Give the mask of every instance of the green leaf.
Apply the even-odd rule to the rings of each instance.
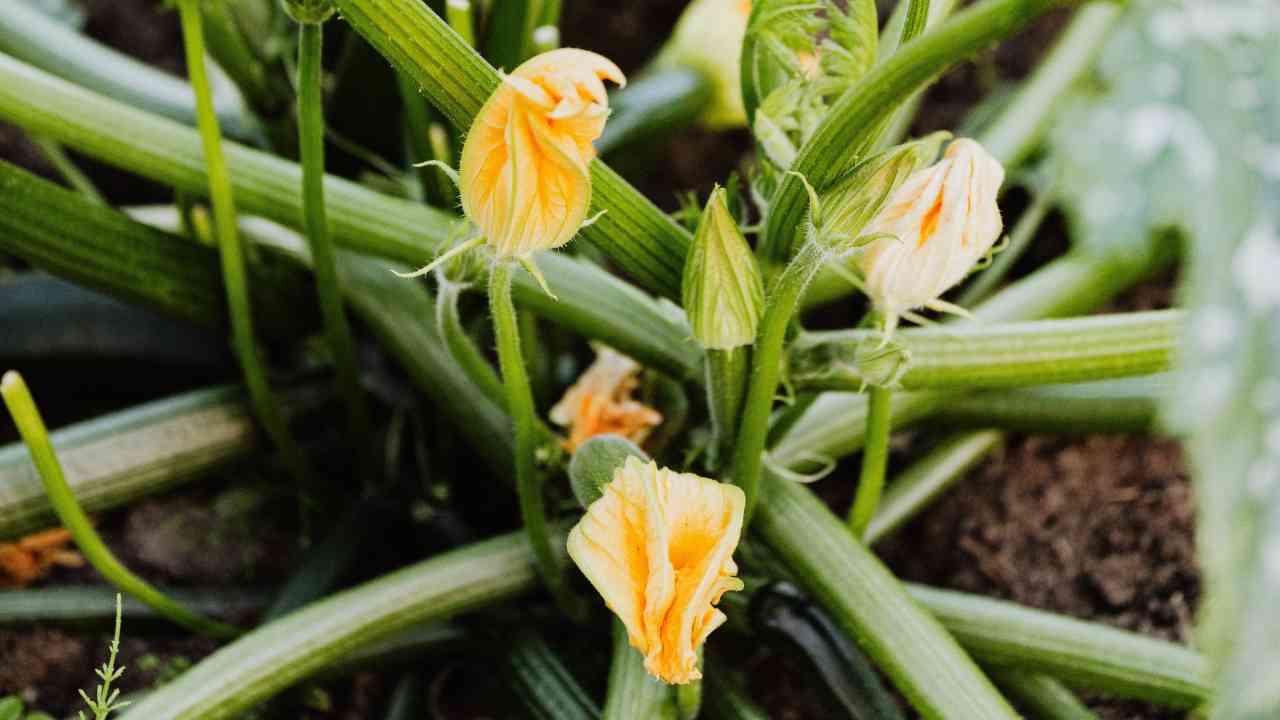
[[[1086,243],[1106,252],[1114,242],[1133,247],[1131,261],[1142,261],[1141,239],[1174,227],[1191,240],[1182,294],[1190,309],[1177,391],[1165,404],[1165,420],[1186,432],[1198,490],[1200,557],[1206,583],[1204,626],[1197,636],[1220,677],[1213,718],[1265,718],[1280,714],[1280,615],[1273,599],[1280,590],[1280,360],[1280,83],[1280,19],[1271,0],[1246,0],[1228,5],[1148,0],[1132,4],[1100,59],[1101,89],[1080,94],[1051,137],[1063,167],[1064,190],[1074,227]]]
[[[0,720],[21,720],[23,716],[24,706],[21,700],[14,696],[8,696],[0,699]]]

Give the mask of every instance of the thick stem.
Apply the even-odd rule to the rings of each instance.
[[[746,515],[748,522],[757,501],[769,419],[779,380],[784,346],[788,327],[806,287],[828,257],[825,248],[816,242],[807,242],[778,278],[769,295],[755,346],[747,396],[743,411],[731,477],[742,488],[746,496]]]
[[[49,501],[62,524],[71,534],[78,548],[93,567],[105,578],[123,592],[136,598],[175,623],[199,633],[220,639],[233,638],[241,632],[238,628],[202,617],[179,604],[127,569],[104,544],[70,489],[40,413],[23,379],[17,372],[9,371],[0,382],[0,393],[42,479]]]
[[[197,117],[208,175],[210,196],[232,329],[232,341],[253,406],[260,422],[279,450],[289,471],[300,481],[308,476],[305,458],[292,436],[270,389],[254,336],[243,246],[238,234],[235,209],[227,164],[221,148],[221,136],[211,97],[211,91],[205,65],[205,52],[199,0],[179,0],[178,4],[189,75],[196,98]]]
[[[710,467],[717,470],[723,461],[731,456],[744,394],[746,389],[747,351],[745,346],[728,350],[707,349],[706,354],[706,389],[712,428]]]
[[[368,407],[360,386],[356,348],[338,284],[334,247],[329,234],[324,191],[325,164],[322,71],[323,24],[319,23],[301,23],[299,37],[298,118],[303,180],[302,185],[305,233],[311,250],[312,263],[327,342],[333,356],[339,387],[349,414],[349,422],[356,458],[365,458],[370,448],[370,424]]]
[[[878,507],[884,486],[888,456],[888,448],[891,425],[891,389],[873,385],[869,390],[869,405],[860,477],[854,502],[849,513],[848,521],[851,532],[858,538],[863,537]]]
[[[621,622],[615,619],[613,633],[613,653],[609,673],[605,706],[601,716],[602,720],[634,720],[638,718],[670,718],[674,716],[673,697],[669,686],[649,676],[644,667],[644,658],[638,651],[630,646],[626,629]]]
[[[536,466],[536,417],[532,393],[521,350],[517,315],[511,295],[512,262],[500,260],[494,264],[490,274],[489,295],[500,368],[506,397],[506,405],[514,426],[515,447],[514,462],[519,506],[527,537],[540,577],[549,590],[566,611],[573,607],[565,584],[562,564],[553,549],[548,529],[541,483]]]

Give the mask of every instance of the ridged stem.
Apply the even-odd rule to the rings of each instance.
[[[532,392],[521,348],[517,315],[511,295],[511,279],[515,261],[497,260],[490,273],[489,300],[507,409],[514,427],[515,446],[514,459],[515,474],[519,505],[526,536],[542,581],[567,614],[573,615],[574,601],[565,583],[565,568],[552,547],[548,527],[542,485],[536,465],[536,415]]]
[[[368,405],[360,384],[356,347],[338,284],[334,247],[329,234],[324,188],[325,166],[322,59],[323,41],[323,24],[318,22],[302,22],[299,27],[298,106],[299,141],[303,173],[302,188],[305,232],[312,256],[312,264],[327,343],[333,356],[339,389],[347,409],[352,442],[360,472],[367,472],[369,451],[372,446]]]
[[[1164,310],[1061,319],[1000,323],[975,323],[903,330],[895,334],[894,341],[904,349],[906,369],[899,379],[902,388],[910,390],[1014,387],[1102,380],[1162,372],[1170,368],[1184,322],[1182,311]],[[875,368],[863,370],[859,349],[876,340],[871,330],[809,332],[790,347],[789,358],[792,381],[797,389],[858,391]]]
[[[220,639],[233,638],[241,632],[238,628],[206,618],[185,608],[127,569],[101,540],[87,515],[79,505],[66,480],[42,418],[24,381],[17,372],[9,371],[0,380],[0,393],[42,479],[49,501],[62,524],[71,534],[78,548],[93,567],[109,581],[123,592],[138,599],[173,622],[199,633]]]
[[[664,719],[674,717],[673,694],[669,686],[650,676],[644,668],[644,658],[636,649],[630,646],[626,629],[616,618],[613,622],[613,652],[608,678],[606,700],[600,720],[636,720],[640,718]]]
[[[314,603],[253,631],[205,659],[173,681],[128,708],[121,720],[221,720],[233,717],[324,668],[349,657],[353,649],[396,637],[404,631],[533,590],[536,580],[529,551],[520,535],[507,535],[444,553]]]
[[[309,476],[306,460],[290,431],[270,388],[254,334],[243,246],[238,232],[235,207],[226,159],[222,152],[221,135],[211,99],[211,91],[205,65],[205,52],[199,0],[177,0],[189,75],[196,98],[198,123],[208,175],[209,189],[232,329],[232,341],[256,415],[280,452],[287,467],[296,480],[302,481]]]
[[[727,350],[707,349],[706,354],[706,388],[712,433],[709,467],[717,468],[731,457],[736,437],[737,423],[745,392],[748,355],[747,348],[741,347]]]
[[[788,328],[807,285],[821,268],[827,257],[826,249],[816,242],[806,242],[787,266],[769,292],[753,352],[747,395],[742,413],[731,475],[732,480],[742,488],[746,496],[746,516],[749,521],[757,502],[769,420],[779,380],[784,347]]]
[[[990,671],[993,680],[1018,706],[1037,720],[1098,720],[1098,716],[1080,701],[1072,691],[1057,680],[1047,675],[1026,672],[1016,669],[998,668]]]
[[[801,587],[830,614],[832,620],[860,646],[924,718],[954,720],[993,720],[1018,717],[977,667],[935,619],[908,596],[901,583],[848,530],[814,494],[800,484],[770,475],[767,479],[765,500],[759,504],[755,528],[794,573]]]
[[[887,466],[891,423],[891,389],[879,386],[871,386],[868,390],[868,410],[860,476],[853,504],[848,515],[849,528],[854,537],[862,539],[879,505],[884,486]]]

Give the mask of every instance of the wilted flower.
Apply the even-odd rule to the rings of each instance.
[[[71,534],[63,528],[55,528],[23,537],[12,543],[0,543],[0,587],[8,586],[23,587],[41,578],[54,566],[81,567],[86,563],[81,555],[68,547],[72,540]]]
[[[565,447],[571,452],[588,439],[600,434],[618,434],[637,443],[642,442],[653,428],[662,421],[662,414],[631,397],[638,384],[637,376],[641,368],[634,360],[606,346],[596,344],[597,358],[551,410],[550,417],[553,422],[571,431]]]
[[[632,457],[615,473],[612,481],[569,534],[568,553],[626,627],[630,643],[644,655],[646,671],[669,683],[683,683],[702,677],[697,666],[697,649],[712,631],[726,620],[724,613],[714,607],[724,592],[743,589],[732,556],[742,531],[745,496],[739,488],[692,474],[675,472]]]
[[[739,61],[752,5],[750,0],[694,0],[687,7],[678,21],[670,39],[658,56],[655,64],[659,67],[691,67],[706,75],[713,87],[712,98],[699,120],[708,126],[720,128],[746,125],[746,115],[742,98]]]
[[[863,231],[863,235],[885,235],[869,245],[856,261],[865,281],[865,290],[877,309],[886,315],[886,326],[891,330],[898,317],[920,307],[956,311],[955,307],[938,299],[942,294],[958,283],[991,251],[1003,228],[996,200],[1004,175],[1002,165],[974,140],[958,139],[949,144],[942,161],[914,173],[899,186],[888,203]]]
[[[610,61],[596,53],[566,47],[537,55],[508,74],[474,119],[462,151],[458,185],[465,215],[477,225],[499,259],[528,258],[534,251],[559,247],[568,242],[583,224],[591,199],[589,164],[596,154],[592,143],[602,133],[609,111],[604,79],[625,83],[623,73]]]

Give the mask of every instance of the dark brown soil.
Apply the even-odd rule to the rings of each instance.
[[[882,546],[882,555],[905,579],[985,594],[1184,642],[1200,595],[1193,545],[1193,502],[1178,444],[1165,438],[1015,436],[943,501]],[[103,521],[108,539],[132,568],[155,580],[191,587],[284,578],[293,555],[289,535],[250,536],[213,510],[212,490],[204,489],[144,502]],[[93,686],[92,667],[104,659],[107,636],[37,628],[0,632],[0,694],[17,693],[43,709],[62,714],[78,705],[75,689]],[[916,129],[956,128],[980,97],[1025,74],[1048,45],[1066,16],[1060,13],[1037,23],[1030,31],[944,76],[930,92]],[[639,69],[674,22],[685,0],[652,0],[642,3],[565,3],[565,43],[605,51],[629,73]],[[663,208],[674,208],[676,190],[705,190],[736,168],[748,142],[745,133],[716,134],[687,129],[650,149],[651,165],[627,169],[628,176]],[[177,74],[183,71],[176,18],[153,0],[86,0],[89,34]],[[805,669],[789,658],[761,651],[743,661],[756,699],[776,718],[820,718],[826,716]],[[123,654],[126,691],[145,688],[211,651],[213,644],[181,636],[131,635],[126,626]],[[495,716],[482,710],[488,669],[453,662],[431,672],[431,704],[448,720]],[[365,674],[326,687],[331,712],[300,711],[305,718],[379,718],[396,676]],[[114,201],[155,199],[155,186],[92,165],[93,177]],[[49,168],[18,130],[0,123],[0,156],[49,175]],[[1097,700],[1094,705],[1107,720],[1154,720],[1181,716],[1137,703]],[[1170,277],[1129,292],[1116,310],[1168,305]],[[1019,268],[1042,262],[1065,246],[1061,224],[1053,222]],[[824,494],[843,509],[851,480],[846,476],[822,482]],[[895,463],[902,466],[918,444],[905,432],[896,441]],[[92,571],[58,571],[48,582],[94,582]],[[1021,202],[1014,196],[1005,211],[1012,220]]]

